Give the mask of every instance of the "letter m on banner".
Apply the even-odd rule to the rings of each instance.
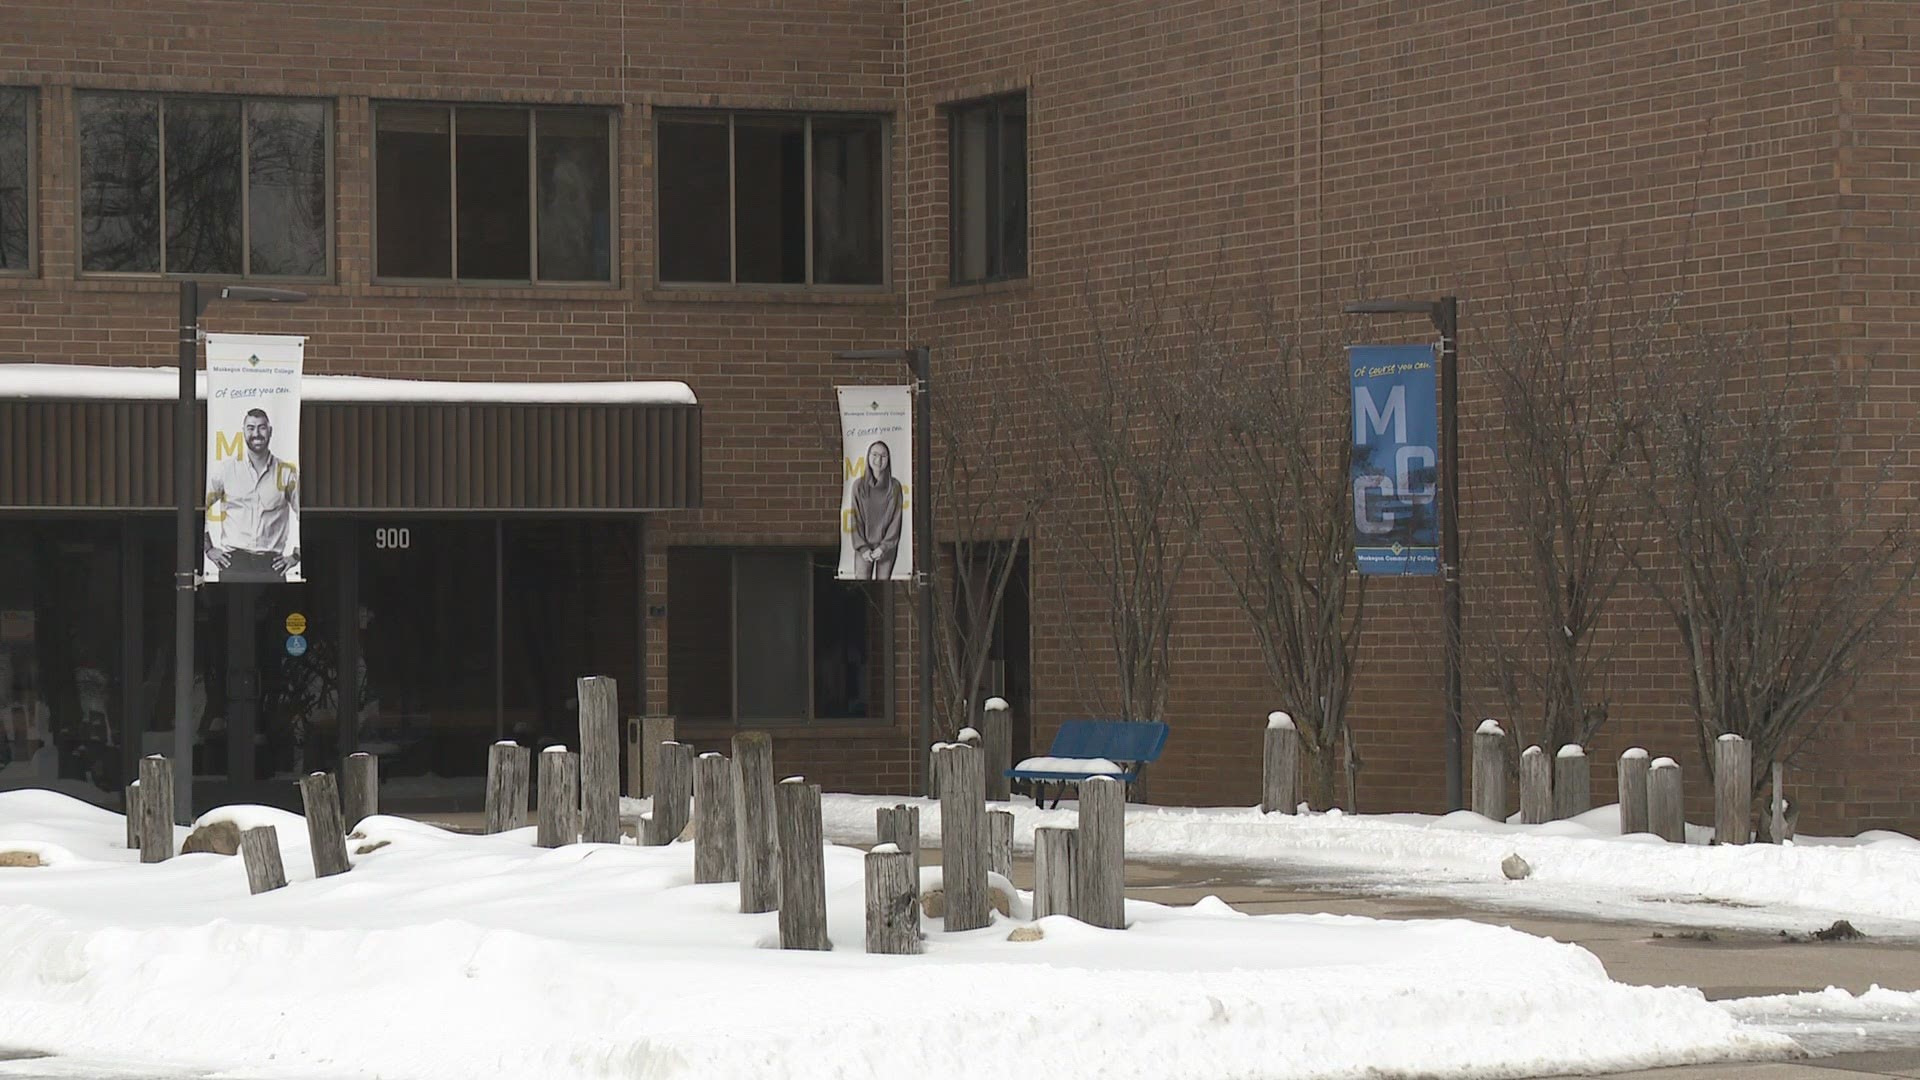
[[[1429,575],[1438,573],[1438,451],[1437,358],[1435,345],[1349,346],[1353,427],[1351,487],[1357,565],[1363,574]]]

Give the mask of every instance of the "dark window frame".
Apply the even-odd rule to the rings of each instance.
[[[512,287],[550,289],[612,290],[621,284],[620,232],[621,198],[619,186],[620,109],[613,106],[484,101],[459,101],[384,99],[373,101],[369,140],[371,167],[369,179],[369,232],[374,284],[413,286]],[[529,278],[475,278],[459,276],[458,111],[463,108],[525,112],[528,118]],[[448,175],[450,195],[449,277],[408,277],[381,274],[379,264],[379,114],[382,109],[443,109],[447,111]],[[579,279],[543,280],[539,273],[539,182],[538,114],[542,111],[592,113],[605,121],[608,170],[608,277],[604,280]]]
[[[25,157],[22,163],[25,179],[23,195],[25,204],[25,255],[22,265],[15,267],[0,266],[0,277],[31,277],[36,275],[38,266],[38,145],[40,130],[40,96],[38,86],[0,86],[0,92],[17,92],[23,95],[26,109]]]
[[[1003,126],[1007,104],[1019,103],[1021,116],[1030,116],[1027,90],[1022,90],[950,103],[942,107],[948,127],[948,210],[949,284],[956,286],[977,285],[1028,278],[1031,264],[1030,199],[1031,152],[1029,140],[1021,171],[1022,194],[1020,230],[1024,241],[1020,266],[1010,271],[1006,266],[1001,219],[1007,214],[1002,160]],[[975,113],[985,113],[989,121],[986,173],[988,179],[986,245],[986,273],[978,277],[966,277],[962,269],[960,180],[962,165],[961,117]],[[1031,130],[1023,124],[1023,138]]]
[[[684,290],[773,290],[868,293],[888,291],[893,285],[892,238],[892,185],[893,133],[889,114],[867,111],[664,108],[654,110],[652,129],[654,158],[653,210],[655,223],[662,221],[660,128],[662,123],[695,119],[712,124],[724,118],[728,136],[728,281],[679,280],[666,278],[663,268],[664,251],[655,228],[654,282],[662,288]],[[807,280],[803,282],[740,282],[737,193],[737,121],[742,120],[801,120],[805,155],[803,203],[806,215],[804,260]],[[825,283],[815,282],[814,121],[872,121],[878,125],[880,169],[878,201],[880,272],[877,283]]]
[[[160,270],[154,271],[86,270],[83,238],[75,237],[75,264],[78,277],[113,279],[243,281],[326,284],[335,281],[337,232],[335,186],[336,123],[337,111],[335,99],[313,96],[135,91],[78,87],[72,96],[74,219],[78,228],[84,231],[86,191],[81,130],[80,101],[85,96],[153,99],[157,107],[157,186]],[[179,273],[166,269],[167,243],[166,126],[167,101],[235,101],[241,105],[240,234],[241,274]],[[323,111],[325,224],[324,271],[318,275],[272,275],[251,273],[250,143],[246,133],[250,106],[256,103],[319,105]]]

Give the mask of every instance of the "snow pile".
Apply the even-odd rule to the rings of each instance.
[[[0,873],[0,1046],[268,1075],[363,1074],[429,1079],[634,1077],[959,1078],[1014,1067],[1041,1075],[1212,1080],[1233,1075],[1501,1077],[1790,1055],[1791,1039],[1745,1025],[1692,990],[1613,984],[1590,952],[1503,928],[1462,921],[1393,922],[1323,915],[1245,916],[1214,900],[1185,909],[1129,901],[1127,931],[1103,931],[1057,916],[1042,920],[1044,941],[1008,943],[1012,920],[953,935],[931,920],[923,957],[868,956],[862,949],[862,853],[832,846],[825,853],[831,953],[779,952],[776,914],[739,915],[737,886],[691,884],[693,845],[532,847],[533,830],[465,837],[394,817],[370,817],[360,831],[389,845],[356,858],[352,873],[315,881],[302,850],[286,845],[289,888],[249,897],[239,859],[199,854],[144,867],[122,847],[123,819],[40,793],[0,793],[0,835],[45,837],[76,853],[74,867]]]
[[[1081,758],[1040,756],[1024,759],[1015,766],[1016,770],[1043,772],[1087,773],[1117,775],[1126,772],[1121,766],[1107,758]]]

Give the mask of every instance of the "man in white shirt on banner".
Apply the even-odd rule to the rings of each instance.
[[[232,460],[217,463],[208,482],[209,518],[218,507],[221,543],[216,544],[210,531],[205,536],[206,556],[222,582],[267,582],[287,580],[289,572],[300,563],[297,530],[299,508],[297,468],[271,452],[272,427],[267,412],[258,408],[247,411],[243,425],[245,453]]]

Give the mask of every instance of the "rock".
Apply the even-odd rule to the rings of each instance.
[[[195,829],[182,845],[180,854],[207,853],[229,856],[239,854],[240,830],[233,822],[219,821]]]
[[[23,851],[0,851],[0,868],[36,868],[44,865],[38,853]]]
[[[389,840],[382,840],[369,844],[363,844],[354,850],[354,855],[366,855],[391,845]]]
[[[696,836],[694,820],[690,817],[684,829],[680,832],[676,842],[692,842]]]
[[[1501,864],[1501,868],[1506,877],[1511,880],[1521,880],[1530,876],[1532,867],[1521,857],[1516,852],[1506,857]]]
[[[1011,917],[1011,900],[1005,892],[997,887],[989,887],[989,901],[992,908],[1002,916]]]
[[[1848,921],[1843,919],[1837,921],[1827,928],[1813,932],[1812,937],[1816,940],[1825,942],[1832,941],[1844,941],[1859,940],[1865,936]]]
[[[1006,939],[1010,942],[1032,942],[1044,939],[1044,929],[1037,925],[1026,925],[1015,928]]]
[[[925,916],[930,919],[944,917],[944,893],[942,889],[934,889],[922,894],[922,909]],[[1011,917],[1011,899],[1005,891],[997,887],[990,887],[988,891],[990,907],[1002,916]]]

